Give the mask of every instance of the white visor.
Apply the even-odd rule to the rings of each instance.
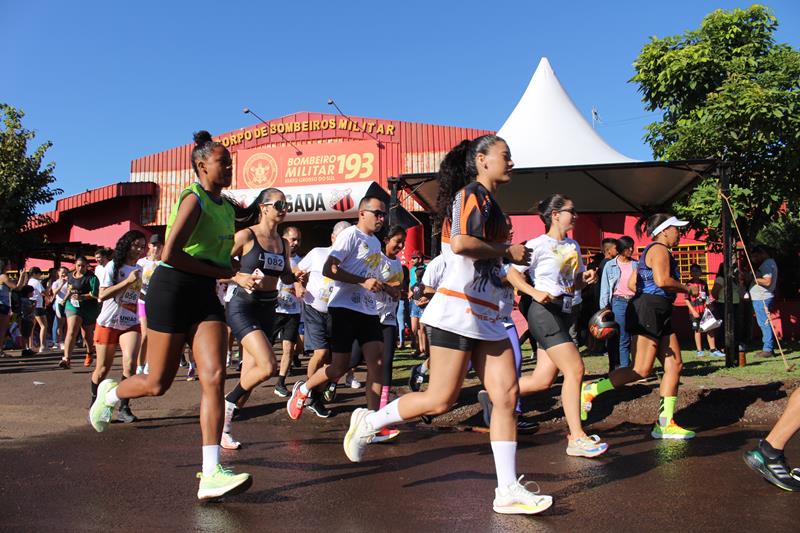
[[[684,221],[677,219],[674,215],[659,225],[652,231],[651,236],[656,237],[660,233],[669,227],[673,226],[678,227],[682,227],[688,225],[689,223],[688,221]]]

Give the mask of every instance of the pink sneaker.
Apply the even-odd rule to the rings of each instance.
[[[299,381],[294,384],[291,395],[287,403],[287,411],[291,419],[296,420],[300,418],[308,395],[301,392],[301,385],[305,382]]]

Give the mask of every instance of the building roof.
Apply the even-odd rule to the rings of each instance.
[[[60,199],[56,203],[56,209],[42,214],[51,220],[47,222],[33,223],[29,229],[45,226],[59,221],[61,214],[67,211],[89,206],[104,201],[120,197],[133,196],[151,196],[157,194],[157,184],[152,182],[121,182],[92,189],[88,189],[84,192]]]

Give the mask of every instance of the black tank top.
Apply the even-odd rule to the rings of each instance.
[[[286,271],[285,249],[279,254],[263,249],[252,229],[248,228],[253,237],[253,245],[250,251],[242,256],[240,262],[240,272],[251,275],[257,267],[266,276],[278,277]],[[282,248],[286,248],[282,238],[281,241],[283,244]]]
[[[74,277],[70,274],[68,278],[69,285],[73,287],[77,294],[82,295],[89,294],[91,291],[90,279],[93,275],[87,273],[82,276],[83,277],[77,278]]]

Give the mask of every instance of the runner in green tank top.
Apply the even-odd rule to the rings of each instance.
[[[99,385],[97,398],[90,411],[90,422],[97,431],[103,431],[109,422],[112,409],[119,400],[162,395],[169,389],[176,375],[184,345],[188,342],[192,347],[202,391],[200,410],[203,465],[198,493],[199,500],[208,500],[243,492],[252,484],[250,474],[235,474],[219,464],[219,452],[224,416],[223,393],[227,336],[224,312],[215,292],[216,279],[233,278],[240,287],[251,289],[257,284],[251,275],[238,273],[234,276],[230,256],[234,236],[235,207],[222,196],[222,190],[232,183],[232,161],[229,152],[221,143],[213,141],[209,132],[201,131],[195,135],[195,146],[192,152],[192,166],[199,179],[182,192],[170,216],[161,263],[151,278],[145,303],[148,320],[148,358],[151,372],[132,377],[118,384],[112,380],[105,380]]]

